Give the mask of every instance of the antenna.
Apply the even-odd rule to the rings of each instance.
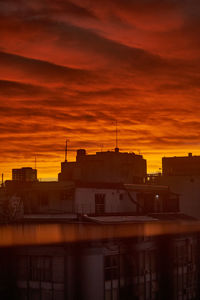
[[[37,158],[35,154],[35,169],[36,171],[37,163]]]
[[[68,140],[66,140],[65,153],[65,162],[67,162],[67,146]]]
[[[116,119],[116,148],[118,148],[118,124]]]
[[[119,152],[118,143],[118,122],[116,119],[116,143],[115,152]]]

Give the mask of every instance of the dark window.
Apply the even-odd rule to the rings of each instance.
[[[119,195],[119,199],[122,200],[123,200],[123,196],[124,196],[121,192]]]
[[[144,212],[147,213],[154,212],[154,195],[152,194],[147,194],[149,193],[145,194],[144,195]]]
[[[32,300],[36,300],[40,299],[40,290],[36,289],[30,289],[29,294],[29,299]]]
[[[52,291],[50,290],[42,290],[42,300],[52,300]]]
[[[105,300],[118,300],[119,298],[119,255],[110,255],[105,257],[104,265],[105,275]]]
[[[95,214],[100,215],[104,214],[105,212],[105,194],[95,194]]]
[[[27,289],[23,288],[22,288],[20,289],[19,290],[19,299],[22,300],[27,300]]]
[[[52,278],[52,264],[51,257],[45,256],[31,256],[30,259],[30,269],[29,267],[30,275],[30,280],[37,281],[50,281]]]
[[[47,206],[49,202],[48,195],[48,193],[46,192],[40,192],[38,196],[40,205],[43,206]]]
[[[105,257],[105,280],[108,280],[117,279],[119,275],[118,274],[119,263],[119,259],[118,255],[110,255]]]
[[[67,192],[68,191],[64,190],[60,192],[60,200],[67,200],[68,196]]]
[[[17,268],[18,278],[21,280],[27,280],[28,276],[28,256],[21,256],[17,257]]]
[[[66,190],[62,190],[60,193],[60,200],[72,200],[73,198],[73,190],[72,189],[68,189]]]
[[[183,239],[181,242],[176,244],[175,249],[174,270],[176,290],[176,293],[181,296],[181,299],[192,299],[196,299],[195,294],[196,289],[197,285],[196,276],[196,271],[194,267],[193,267],[195,263],[195,258],[193,249],[193,245],[187,240],[183,241]],[[193,297],[191,298],[191,294],[193,294]],[[185,295],[184,297],[182,296]]]

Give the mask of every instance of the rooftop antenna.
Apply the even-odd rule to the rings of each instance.
[[[4,174],[2,172],[2,188],[4,185]]]
[[[118,122],[116,119],[116,143],[115,152],[119,152],[118,143]]]
[[[37,163],[37,158],[35,154],[35,169],[36,171]]]
[[[65,162],[67,162],[67,146],[68,140],[66,140],[65,153]]]

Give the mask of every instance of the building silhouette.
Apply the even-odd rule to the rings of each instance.
[[[200,217],[200,200],[199,202],[200,196],[200,156],[193,156],[192,153],[189,153],[188,156],[178,157],[177,156],[173,157],[162,157],[162,175],[156,176],[154,178],[154,183],[169,186],[170,190],[180,195],[180,211],[187,214],[199,219]]]
[[[26,182],[37,181],[37,170],[30,167],[24,167],[22,168],[16,169],[12,169],[12,180],[15,181]]]
[[[88,155],[85,149],[81,149],[77,150],[76,162],[70,162],[66,161],[61,163],[61,173],[59,173],[58,178],[59,181],[71,181],[94,182],[111,182],[120,183],[118,182],[127,183],[143,183],[146,175],[146,161],[141,155],[137,155],[134,153],[126,153],[120,152],[118,148],[116,148],[115,151],[97,152],[93,155]]]
[[[163,157],[162,160],[162,171],[164,176],[182,176],[180,175],[187,176],[200,176],[200,156],[193,156],[192,153],[189,153],[188,156],[178,157]]]

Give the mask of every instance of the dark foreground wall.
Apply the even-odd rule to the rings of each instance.
[[[141,236],[136,238],[122,239],[93,240],[92,242],[76,243],[69,243],[61,244],[5,248],[0,248],[0,299],[59,300],[67,299],[74,300],[107,300],[122,299],[127,300],[131,299],[144,300],[183,300],[188,299],[199,300],[199,288],[200,284],[199,275],[199,243],[198,234],[193,234],[172,235],[152,237],[147,237]]]

